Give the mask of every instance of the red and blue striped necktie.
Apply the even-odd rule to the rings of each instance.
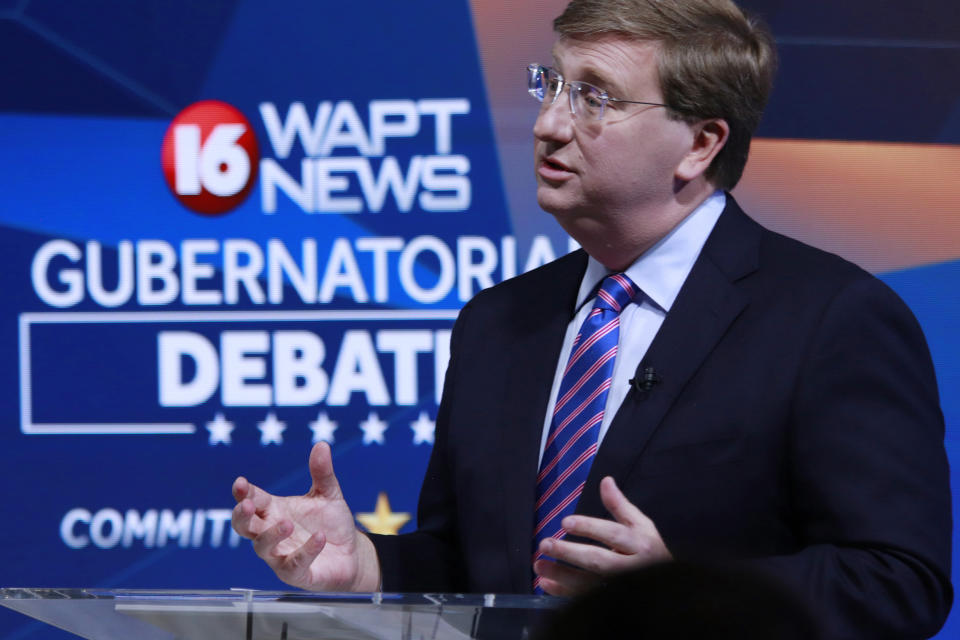
[[[601,284],[593,307],[575,339],[569,360],[563,374],[537,481],[537,496],[534,537],[534,561],[542,556],[538,549],[541,541],[549,537],[561,538],[566,534],[560,523],[565,516],[573,513],[599,445],[599,434],[619,341],[619,314],[635,295],[637,288],[625,274],[617,273],[606,277]],[[534,592],[541,593],[538,576],[534,582]]]

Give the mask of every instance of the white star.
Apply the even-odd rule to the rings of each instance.
[[[335,440],[333,433],[338,427],[336,422],[330,420],[325,412],[320,412],[316,420],[307,424],[313,433],[312,442],[315,443],[322,441],[333,444]]]
[[[264,421],[258,423],[257,427],[261,432],[261,445],[265,446],[272,443],[280,446],[283,442],[282,432],[286,430],[286,423],[278,420],[276,416],[273,412],[269,412]]]
[[[226,420],[222,413],[216,412],[214,419],[210,422],[206,423],[206,428],[209,432],[209,444],[213,446],[219,443],[228,445],[232,443],[231,433],[235,427],[233,423]]]
[[[362,441],[363,445],[369,445],[374,442],[381,445],[385,444],[384,437],[384,432],[389,427],[387,423],[379,419],[376,413],[371,411],[366,420],[361,422],[359,427],[364,433]]]
[[[432,444],[434,443],[435,422],[430,419],[425,411],[421,411],[417,420],[410,423],[410,429],[414,432],[413,441],[413,445],[418,445],[423,443]]]

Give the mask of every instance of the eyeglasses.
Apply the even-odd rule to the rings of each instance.
[[[569,87],[570,111],[575,116],[581,114],[589,119],[602,120],[608,102],[615,102],[664,107],[668,106],[661,103],[627,100],[610,97],[606,91],[585,82],[565,80],[560,73],[549,67],[534,63],[527,66],[528,92],[533,98],[547,106],[552,105],[563,91],[565,85]]]

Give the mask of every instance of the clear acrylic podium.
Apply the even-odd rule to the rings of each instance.
[[[467,638],[518,640],[529,638],[532,631],[564,600],[547,596],[515,595],[411,594],[355,594],[259,591],[251,590],[210,591],[180,591],[0,588],[0,605],[4,606],[90,640],[458,640]]]

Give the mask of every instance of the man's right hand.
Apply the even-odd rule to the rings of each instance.
[[[232,514],[232,525],[239,535],[252,540],[255,552],[269,565],[280,579],[293,586],[309,590],[340,591],[378,591],[380,581],[379,561],[370,538],[357,529],[352,513],[344,499],[333,469],[330,447],[322,442],[315,445],[310,453],[309,464],[312,486],[305,496],[277,497],[239,477],[233,483],[233,495],[237,502]]]

